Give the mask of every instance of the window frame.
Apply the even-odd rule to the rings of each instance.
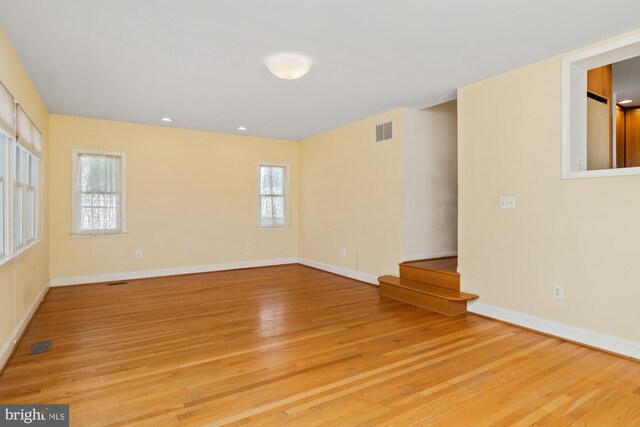
[[[118,152],[98,150],[74,149],[72,152],[72,175],[71,180],[72,208],[71,229],[70,234],[74,237],[107,237],[122,236],[128,234],[126,218],[126,152]],[[115,232],[108,232],[108,230],[102,230],[98,233],[87,232],[85,233],[80,233],[75,230],[76,219],[79,214],[79,207],[76,200],[76,178],[78,169],[79,161],[81,155],[112,157],[120,158],[120,181],[121,185],[120,192],[120,230]]]
[[[18,171],[21,171],[24,175],[24,166],[26,156],[22,153],[26,150],[19,144],[15,143],[13,147],[13,161],[12,163],[14,166],[12,178],[13,222],[13,245],[14,251],[19,252],[22,247],[26,245],[24,233],[25,225],[25,214],[24,210],[25,206],[25,186],[23,182],[21,182],[22,177],[18,177]],[[20,189],[20,203],[18,203],[18,189]],[[20,240],[16,237],[20,235]],[[18,164],[22,162],[22,166]],[[17,155],[21,152],[19,156]]]
[[[589,49],[582,50],[574,54],[562,58],[562,179],[573,179],[617,176],[640,175],[640,167],[618,168],[591,170],[582,169],[586,164],[586,136],[587,70],[596,68],[635,57],[640,56],[640,35],[624,36],[612,42],[601,44]]]
[[[0,252],[0,267],[25,253],[40,242],[41,216],[40,210],[42,186],[40,178],[41,176],[42,160],[39,156],[23,146],[14,138],[0,129],[0,133],[5,137],[5,173],[3,182],[4,190],[4,224],[0,224],[4,231],[4,252]],[[23,151],[22,160],[24,169],[30,158],[34,158],[35,168],[35,180],[33,186],[29,185],[27,176],[27,183],[18,183],[16,174],[18,167],[16,154],[18,149]],[[15,186],[22,186],[21,215],[21,242],[16,244],[16,210],[17,204]],[[33,219],[33,238],[28,238],[28,225],[29,227],[27,189],[31,187],[34,194]]]
[[[4,139],[0,143],[4,145],[0,150],[4,151],[0,158],[4,160],[4,165],[0,165],[4,170],[0,183],[3,198],[0,200],[2,212],[2,219],[0,226],[2,233],[0,237],[1,241],[0,252],[0,266],[6,260],[10,258],[12,254],[12,240],[9,238],[12,233],[11,208],[12,208],[10,187],[11,177],[11,167],[10,156],[13,139],[0,128],[0,137]]]
[[[35,154],[23,146],[18,142],[14,142],[11,150],[14,157],[11,163],[14,167],[12,178],[12,213],[13,237],[12,241],[15,254],[19,254],[39,241],[39,224],[40,186],[39,182],[41,159]],[[16,236],[17,214],[16,210],[18,206],[16,195],[17,186],[21,188],[21,201],[20,205],[21,222],[20,239],[19,244]],[[24,182],[19,182],[16,174],[18,170],[17,154],[18,150],[22,150],[21,161],[22,164],[20,168],[23,174]],[[29,190],[32,190],[34,195],[33,208],[33,223],[30,225],[29,210]],[[32,158],[35,163],[35,177],[33,185],[29,184],[30,178],[28,175],[31,170],[29,164]],[[33,226],[33,236],[29,237],[29,227]]]
[[[0,267],[19,257],[40,242],[42,222],[41,201],[44,184],[41,178],[43,165],[42,154],[42,134],[30,117],[5,86],[0,81],[0,91],[3,115],[0,119],[0,134],[3,139],[3,179],[1,184],[3,192],[2,209],[2,222],[0,226],[2,230],[2,252],[0,252]],[[24,182],[19,182],[17,174],[19,158],[21,162],[20,169],[24,171]],[[21,188],[21,196],[20,205],[16,204],[17,187]],[[16,215],[16,211],[19,207],[20,215],[20,223]],[[34,172],[35,176],[27,175],[30,170]],[[19,223],[20,229],[15,228]]]
[[[38,240],[39,228],[38,214],[40,201],[39,200],[38,194],[40,175],[40,167],[41,161],[38,157],[31,153],[29,155],[25,160],[27,164],[26,172],[25,195],[25,207],[26,227],[25,236],[27,245],[33,241]],[[29,195],[32,190],[33,198],[33,212],[30,211],[31,205]],[[32,234],[30,237],[30,227],[32,227]],[[31,215],[33,215],[32,221],[31,219]],[[33,177],[30,175],[33,173]]]
[[[290,200],[290,171],[291,169],[289,164],[266,162],[259,162],[257,169],[257,222],[256,227],[259,229],[278,229],[289,228],[291,227]],[[262,219],[261,204],[263,195],[262,194],[261,169],[263,167],[280,167],[285,169],[285,176],[283,184],[284,210],[284,224],[266,224],[262,223]]]

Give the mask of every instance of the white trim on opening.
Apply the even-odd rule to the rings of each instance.
[[[586,170],[586,112],[587,74],[588,70],[632,58],[640,55],[640,34],[619,39],[613,42],[582,51],[562,59],[562,179],[634,175],[640,174],[640,167],[594,170]]]

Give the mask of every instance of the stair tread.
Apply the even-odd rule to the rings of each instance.
[[[408,261],[401,263],[402,266],[406,266],[424,270],[434,271],[436,272],[460,276],[460,275],[457,271],[458,259],[456,256],[450,257],[431,259]]]
[[[476,299],[479,297],[473,294],[457,291],[437,286],[414,281],[394,276],[387,275],[379,277],[378,280],[385,283],[421,293],[430,295],[453,301],[467,301]]]

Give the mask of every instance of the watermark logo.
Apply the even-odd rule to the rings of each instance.
[[[69,405],[58,404],[44,405],[17,404],[7,405],[0,404],[0,427],[21,426],[60,427],[69,427]]]

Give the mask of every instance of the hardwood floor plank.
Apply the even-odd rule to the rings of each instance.
[[[271,267],[129,281],[127,285],[113,286],[98,284],[51,288],[0,379],[0,403],[70,403],[72,425],[91,426],[314,425],[559,425],[582,424],[635,425],[640,419],[640,367],[639,363],[469,314],[448,317],[378,296],[375,287],[296,264]],[[53,339],[51,352],[39,355],[27,355],[32,341]]]

